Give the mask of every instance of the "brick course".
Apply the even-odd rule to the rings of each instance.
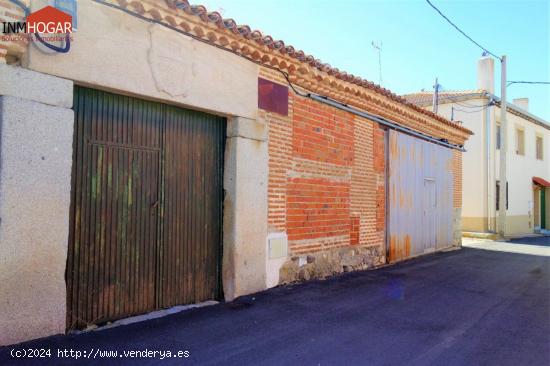
[[[353,160],[353,136],[354,130],[353,115],[321,104],[311,100],[294,97],[293,112],[293,132],[292,136],[293,156],[315,161],[348,166],[352,164]]]
[[[288,234],[290,255],[305,254],[320,252],[327,253],[336,249],[357,247],[374,248],[383,255],[385,248],[386,210],[386,165],[385,128],[374,122],[297,95],[289,90],[289,116],[283,116],[260,110],[260,118],[267,122],[269,130],[269,203],[268,220],[271,231],[283,231]],[[453,149],[452,169],[453,173],[453,207],[460,208],[462,203],[462,153]],[[260,76],[286,86],[286,81],[277,71],[261,68]],[[417,130],[427,133],[433,132],[431,126],[417,125]],[[382,111],[369,111],[383,115]]]
[[[334,182],[329,179],[291,178],[287,184],[287,216],[286,227],[289,241],[349,235],[350,229],[349,202],[350,198],[349,183]]]
[[[376,247],[383,252],[385,236],[385,169],[384,130],[376,123],[318,102],[300,97],[289,91],[289,116],[283,116],[260,110],[259,118],[267,122],[269,129],[269,170],[268,193],[269,200],[268,217],[270,231],[286,231],[291,255],[330,250],[349,246]],[[260,77],[286,85],[280,74],[268,69],[262,69]]]

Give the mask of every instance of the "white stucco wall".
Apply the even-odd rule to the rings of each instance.
[[[487,198],[486,179],[486,165],[484,148],[486,135],[485,129],[483,112],[474,113],[464,112],[471,110],[467,107],[455,106],[456,110],[452,111],[453,104],[443,104],[438,107],[438,114],[446,118],[451,119],[452,114],[455,121],[461,121],[465,127],[471,130],[474,134],[466,142],[465,146],[466,152],[462,154],[463,170],[462,213],[462,218],[467,218],[463,224],[467,231],[468,225],[472,225],[467,220],[478,220],[482,221],[486,214],[486,202]],[[488,102],[484,99],[469,100],[467,104],[476,105],[483,105]]]
[[[65,270],[66,264],[71,182],[71,170],[74,115],[71,109],[73,84],[69,81],[5,65],[0,65],[0,79],[11,83],[0,83],[0,346],[43,336],[65,332],[66,301]]]
[[[459,105],[448,103],[439,106],[439,114],[450,119],[452,106],[454,106],[454,120],[462,121],[464,126],[475,133],[465,144],[467,152],[463,154],[463,206],[462,211],[463,225],[467,231],[469,225],[481,225],[483,218],[488,218],[488,223],[495,232],[495,219],[497,215],[495,202],[496,196],[495,190],[496,180],[499,180],[499,167],[500,151],[496,149],[496,126],[500,119],[500,108],[495,106],[487,110],[487,117],[490,122],[490,156],[489,169],[486,169],[486,127],[484,123],[485,109],[472,113],[472,109]],[[550,130],[538,125],[512,113],[507,114],[508,129],[507,142],[508,140],[507,171],[509,190],[509,208],[507,212],[507,227],[506,234],[511,235],[532,233],[534,229],[533,194],[532,178],[538,176],[550,181]],[[516,131],[518,127],[523,129],[525,134],[525,155],[517,155],[516,150]],[[536,160],[536,148],[535,139],[537,135],[543,137],[544,160]],[[473,99],[466,102],[470,105],[487,105],[488,99]],[[489,186],[485,187],[486,174],[489,174]]]
[[[532,177],[538,176],[550,182],[550,130],[508,112],[507,117],[508,135],[507,172],[509,188],[509,209],[507,213],[511,221],[507,224],[507,234],[514,235],[534,232],[533,187]],[[516,154],[516,128],[524,129],[524,137],[525,155]],[[538,135],[543,137],[543,160],[536,159],[536,148],[535,137]],[[497,151],[495,165],[495,170],[498,178],[499,170],[498,160],[501,155]],[[496,120],[500,121],[500,108],[495,107]]]
[[[256,118],[257,110],[257,81],[259,66],[238,56],[211,46],[170,29],[144,21],[113,8],[90,1],[78,1],[78,30],[74,33],[70,51],[65,54],[43,54],[35,46],[30,47],[23,64],[30,69],[70,79],[81,84],[173,103],[219,114]],[[32,0],[33,8],[40,8],[45,4],[45,0]]]

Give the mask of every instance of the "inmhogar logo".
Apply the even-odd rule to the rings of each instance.
[[[72,16],[52,6],[48,6],[27,15],[25,21],[21,22],[3,22],[3,30],[2,41],[17,41],[21,40],[36,41],[57,52],[65,52],[69,51],[71,34],[73,33]],[[56,41],[65,42],[65,47],[62,48],[48,43],[50,41]],[[15,34],[25,33],[25,36]],[[45,33],[50,36],[44,36]]]

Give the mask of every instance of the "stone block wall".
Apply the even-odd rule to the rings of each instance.
[[[0,346],[64,332],[66,319],[66,293],[65,276],[69,222],[74,114],[72,109],[73,85],[71,81],[58,78],[7,65],[0,65]]]

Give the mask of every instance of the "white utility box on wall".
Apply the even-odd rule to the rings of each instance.
[[[266,287],[270,288],[278,285],[279,281],[279,272],[281,267],[287,259],[288,255],[288,242],[286,233],[282,232],[268,234],[267,241],[266,281]]]

